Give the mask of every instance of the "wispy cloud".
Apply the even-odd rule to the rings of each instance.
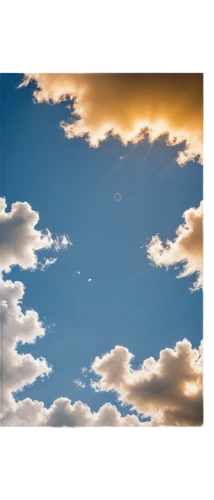
[[[76,379],[75,378],[74,383],[78,389],[79,388],[84,389],[86,386],[86,384],[81,381],[82,380]]]
[[[88,376],[88,371],[87,367],[82,367],[81,370],[83,376],[86,377]]]

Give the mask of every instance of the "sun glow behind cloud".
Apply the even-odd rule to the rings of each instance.
[[[98,74],[26,74],[23,81],[19,87],[27,86],[33,80],[37,87],[33,94],[35,102],[52,102],[56,104],[69,98],[72,102],[71,121],[62,121],[61,125],[67,138],[84,137],[92,147],[98,147],[101,141],[105,140],[109,133],[120,138],[124,145],[141,141],[146,133],[151,143],[162,135],[167,134],[167,145],[174,145],[186,141],[185,145],[179,153],[177,160],[182,167],[187,161],[197,158],[202,164],[203,150],[203,74],[197,74]]]

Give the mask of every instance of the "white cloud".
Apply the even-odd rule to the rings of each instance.
[[[86,386],[85,382],[84,384],[80,379],[76,379],[74,380],[74,384],[75,384],[77,388],[82,388],[83,390]]]
[[[92,147],[96,147],[111,132],[114,136],[118,136],[125,146],[129,141],[135,143],[141,140],[147,131],[151,142],[163,134],[168,134],[167,144],[173,144],[180,143],[186,139],[186,144],[180,152],[177,160],[180,165],[184,165],[188,161],[199,156],[202,163],[203,147],[203,74],[26,74],[20,87],[28,85],[32,79],[36,84],[36,89],[33,94],[35,102],[41,103],[51,101],[55,104],[69,98],[72,102],[74,111],[70,113],[72,122],[62,122],[61,126],[68,138],[79,137],[85,137]]]
[[[53,265],[57,260],[57,258],[46,258],[42,264],[42,262],[38,263],[37,267],[41,270],[43,270],[50,266],[51,265]]]
[[[18,354],[17,350],[17,346],[20,341],[23,344],[29,343],[34,343],[37,338],[45,335],[45,329],[43,325],[39,320],[38,314],[32,310],[27,310],[24,315],[21,309],[21,303],[24,293],[24,285],[20,282],[14,282],[0,280],[1,296],[1,308],[0,313],[1,335],[1,349],[2,349],[0,362],[1,366],[1,412],[5,413],[8,409],[12,408],[15,404],[13,393],[23,389],[26,385],[31,384],[39,377],[43,377],[51,372],[51,369],[44,358],[34,359],[31,354]]]
[[[54,401],[51,407],[47,409],[42,402],[34,401],[28,398],[18,402],[12,411],[7,413],[2,420],[2,426],[48,426],[61,427],[65,426],[72,427],[79,426],[84,427],[105,426],[124,427],[145,426],[145,423],[141,423],[137,417],[133,415],[128,415],[123,418],[115,406],[108,403],[104,405],[96,412],[92,412],[89,406],[85,405],[80,400],[73,404],[68,398],[60,398]]]
[[[138,370],[133,370],[131,363],[134,356],[128,349],[122,346],[117,346],[112,350],[101,358],[96,357],[92,365],[92,369],[96,375],[101,378],[97,381],[92,383],[92,387],[99,391],[115,391],[118,395],[118,400],[125,403],[132,405],[137,412],[145,417],[151,417],[151,426],[163,425],[184,426],[202,425],[203,421],[203,404],[202,387],[203,369],[202,342],[199,349],[193,349],[189,341],[185,339],[177,343],[174,349],[165,349],[160,352],[160,356],[157,361],[152,357],[146,359]]]
[[[197,278],[193,286],[193,291],[201,288],[203,284],[203,200],[197,208],[191,208],[183,213],[184,223],[177,228],[176,233],[176,237],[173,241],[167,240],[165,248],[158,235],[152,237],[151,241],[147,246],[147,257],[158,266],[163,266],[167,267],[181,263],[185,266],[177,277],[185,277],[196,273]]]
[[[0,313],[1,335],[1,346],[2,350],[0,359],[1,363],[0,367],[1,379],[1,395],[0,422],[2,426],[100,426],[104,425],[123,426],[136,426],[141,425],[136,416],[130,416],[122,417],[115,407],[110,404],[107,404],[101,407],[98,412],[92,412],[88,406],[79,401],[73,404],[66,398],[60,398],[55,401],[50,408],[45,408],[44,402],[34,401],[29,398],[16,402],[14,396],[26,386],[35,382],[38,377],[48,376],[52,369],[44,358],[39,358],[35,359],[31,354],[18,354],[17,349],[18,343],[25,344],[35,343],[36,339],[45,335],[46,331],[36,312],[32,310],[27,310],[24,314],[21,308],[22,301],[24,293],[24,287],[21,282],[1,281],[1,306]],[[80,381],[76,381],[78,386],[83,388],[86,386]]]
[[[53,238],[49,230],[42,231],[34,229],[39,220],[39,215],[31,207],[27,202],[17,202],[12,205],[10,213],[5,211],[7,206],[5,198],[0,198],[0,232],[1,236],[0,257],[0,271],[9,272],[14,265],[18,265],[24,269],[34,269],[38,267],[42,269],[49,265],[54,263],[57,259],[48,259],[43,263],[39,263],[36,252],[42,249],[53,249],[57,251],[71,244],[68,237],[64,235]]]
[[[87,377],[89,375],[87,373],[88,371],[87,367],[83,367],[82,366],[81,371],[84,377]]]

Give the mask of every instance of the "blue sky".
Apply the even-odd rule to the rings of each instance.
[[[175,269],[154,268],[149,262],[142,247],[158,232],[162,240],[175,238],[175,230],[182,221],[181,214],[192,206],[197,207],[202,199],[202,166],[195,162],[188,162],[183,169],[175,162],[180,146],[168,147],[163,138],[150,145],[146,139],[135,146],[124,147],[119,140],[109,138],[96,149],[90,147],[83,139],[77,138],[68,141],[59,125],[60,121],[68,118],[69,112],[64,103],[53,106],[45,104],[34,104],[32,100],[32,85],[21,89],[16,89],[23,75],[1,75],[1,135],[2,139],[1,166],[1,195],[6,197],[9,208],[14,201],[27,201],[40,215],[39,229],[49,228],[52,233],[67,234],[74,245],[58,255],[58,262],[45,271],[23,271],[15,267],[10,274],[9,279],[22,281],[26,287],[24,307],[35,309],[47,325],[55,324],[44,337],[32,345],[20,346],[20,352],[31,352],[35,357],[43,355],[54,370],[48,379],[36,381],[33,386],[27,387],[17,396],[21,399],[29,397],[43,401],[48,406],[58,397],[65,396],[74,401],[80,399],[96,411],[105,401],[116,402],[114,394],[95,393],[81,374],[81,366],[89,367],[96,355],[100,356],[118,344],[126,346],[135,356],[134,367],[139,366],[145,358],[152,356],[157,357],[161,349],[174,346],[177,341],[187,337],[197,348],[202,336],[202,291],[190,293],[189,288],[194,278],[174,279],[177,273]],[[85,390],[78,389],[73,382],[77,377],[88,384]],[[114,200],[114,192],[120,192],[123,198],[119,203]],[[121,414],[127,414],[127,408],[120,408]],[[73,274],[80,270],[80,275]]]

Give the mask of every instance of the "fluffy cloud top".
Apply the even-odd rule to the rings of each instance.
[[[50,374],[51,369],[44,358],[34,359],[31,354],[18,354],[17,349],[17,345],[20,341],[23,344],[30,343],[34,343],[38,337],[42,337],[45,333],[44,327],[40,321],[36,312],[32,310],[27,310],[24,315],[21,309],[20,303],[24,294],[24,287],[22,282],[0,281],[1,296],[0,315],[1,337],[1,355],[0,359],[1,375],[1,413],[5,414],[10,409],[15,405],[13,393],[23,389],[27,385],[33,383],[39,377]]]
[[[198,155],[202,163],[203,145],[203,74],[26,74],[20,86],[27,86],[32,79],[36,82],[37,88],[34,92],[34,99],[38,103],[51,101],[55,104],[67,98],[71,99],[73,104],[72,123],[62,121],[61,125],[68,138],[85,136],[91,146],[97,147],[111,131],[112,135],[119,136],[125,145],[129,142],[139,142],[147,130],[151,141],[166,133],[168,134],[168,144],[175,144],[186,140],[186,147],[179,153],[178,162],[181,166]]]
[[[138,418],[134,415],[128,415],[122,418],[121,414],[114,405],[107,403],[100,408],[97,412],[92,412],[89,406],[84,404],[80,400],[73,404],[68,398],[60,398],[54,401],[53,405],[48,409],[44,407],[44,403],[36,401],[27,398],[16,404],[12,411],[7,413],[2,420],[2,426],[31,426],[76,427],[89,427],[102,426],[125,427],[134,427],[145,426],[146,424],[140,422]]]
[[[31,206],[26,202],[23,203],[19,202],[13,203],[10,212],[6,212],[7,205],[4,198],[0,198],[0,235],[1,239],[0,244],[0,271],[10,272],[11,266],[18,265],[24,269],[34,269],[39,266],[42,269],[48,265],[53,264],[57,259],[46,259],[45,263],[41,264],[38,262],[38,258],[35,252],[42,249],[48,249],[52,248],[57,251],[71,244],[67,236],[63,235],[54,239],[53,238],[49,230],[43,232],[35,229],[39,219],[38,213],[32,210]]]
[[[176,344],[175,349],[165,349],[160,352],[160,356],[157,361],[152,357],[144,361],[143,365],[137,370],[132,369],[131,362],[134,356],[128,349],[122,346],[117,346],[112,350],[101,358],[97,357],[92,366],[94,373],[100,377],[99,382],[92,382],[92,387],[100,391],[115,391],[118,395],[118,399],[123,402],[133,405],[137,412],[141,413],[146,417],[151,417],[151,426],[163,425],[184,426],[197,425],[201,425],[203,421],[203,410],[202,387],[203,368],[202,361],[202,343],[198,349],[192,349],[191,343],[184,339],[183,341]]]
[[[184,266],[178,277],[185,277],[197,273],[197,279],[193,285],[193,290],[201,288],[203,284],[203,200],[197,208],[191,208],[183,213],[184,223],[179,226],[176,231],[176,237],[173,241],[167,240],[165,248],[158,235],[153,236],[147,247],[147,257],[158,266],[163,266],[168,267],[182,262]]]

